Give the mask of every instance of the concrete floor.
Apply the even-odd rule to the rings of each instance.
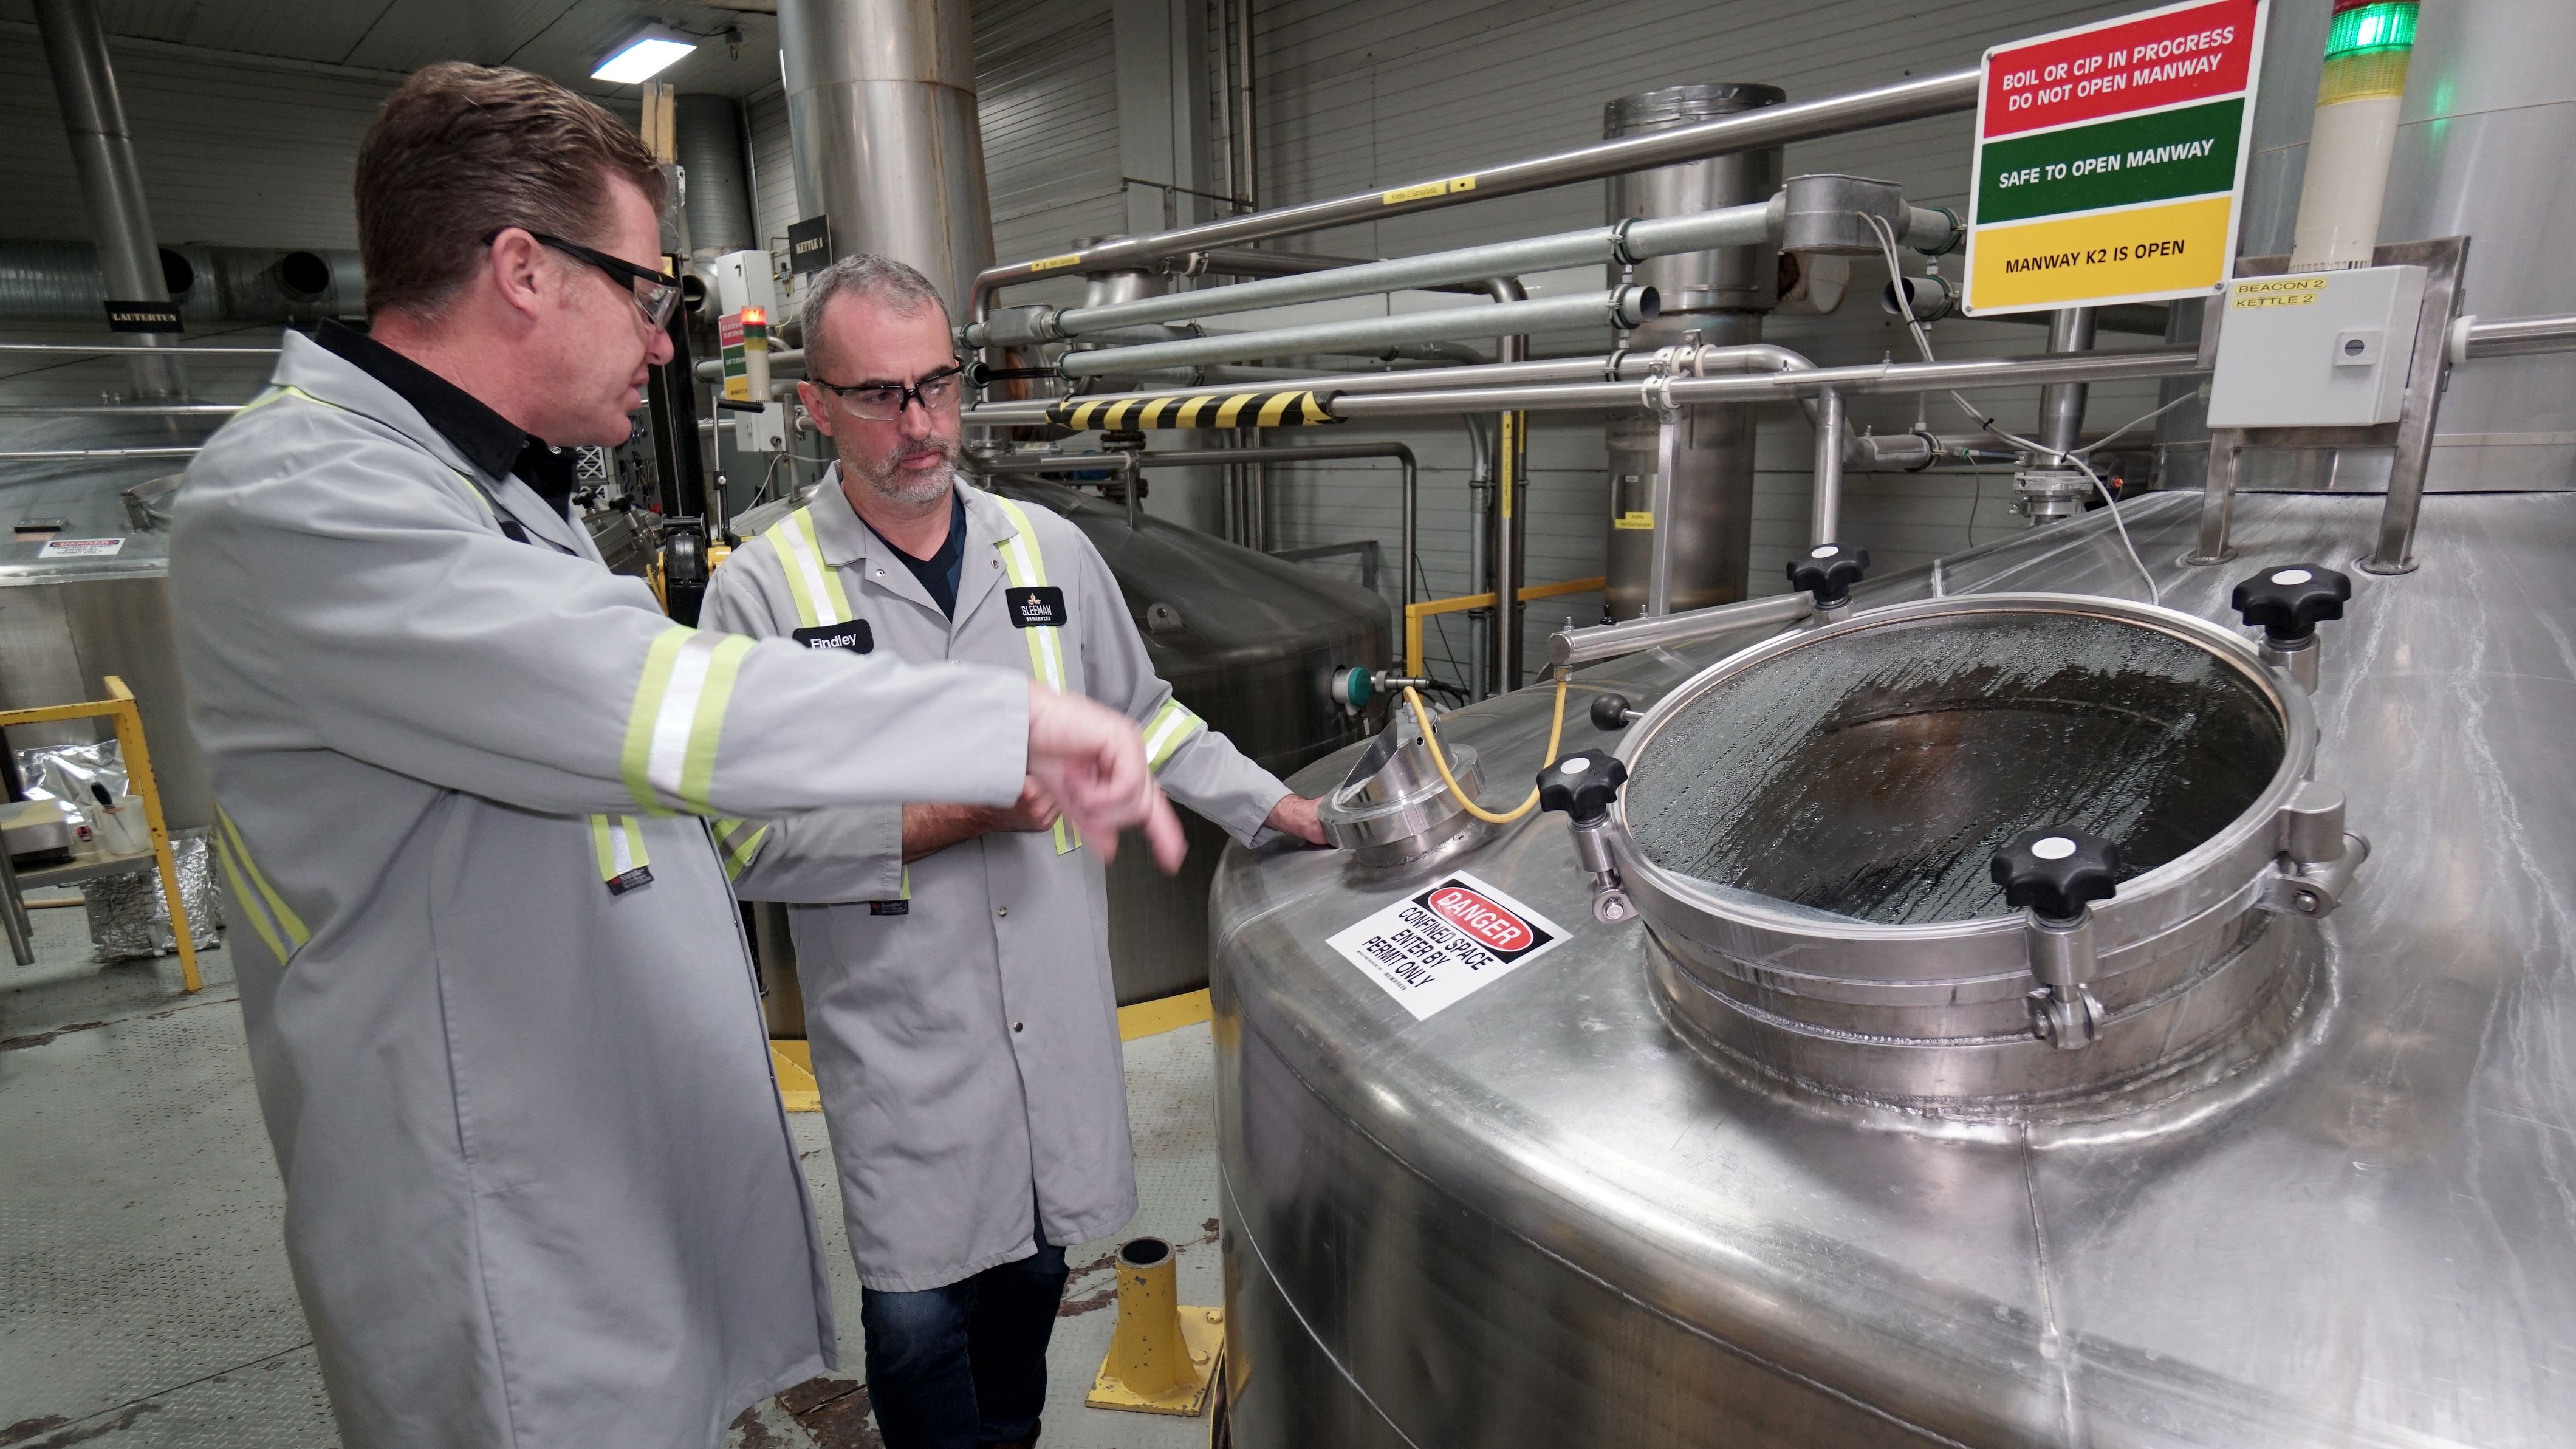
[[[206,990],[184,994],[175,959],[103,967],[90,962],[85,920],[76,908],[36,911],[37,963],[18,969],[0,950],[0,1449],[333,1447],[339,1445],[279,1239],[280,1188],[256,1106],[228,959],[220,949],[200,956]],[[1219,1303],[1210,1038],[1203,1023],[1127,1044],[1127,1077],[1142,1206],[1124,1233],[1068,1250],[1075,1269],[1054,1338],[1045,1438],[1048,1449],[1175,1449],[1207,1443],[1206,1421],[1088,1410],[1082,1403],[1114,1328],[1110,1263],[1118,1240],[1149,1233],[1174,1242],[1184,1303]],[[727,1442],[742,1449],[864,1449],[877,1443],[859,1384],[858,1282],[846,1248],[837,1183],[820,1115],[790,1119],[829,1247],[847,1380],[816,1382],[748,1411]]]

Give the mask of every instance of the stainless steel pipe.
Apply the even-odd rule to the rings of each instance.
[[[77,344],[0,342],[0,355],[112,357],[127,354],[264,357],[276,357],[281,350],[276,347],[155,343],[119,344]]]
[[[199,450],[197,446],[173,446],[93,449],[0,451],[0,462],[107,462],[146,459],[193,457]]]
[[[1617,261],[1632,261],[1719,247],[1759,244],[1771,236],[1770,207],[1765,203],[1431,253],[1248,282],[1229,287],[1171,294],[1103,306],[1068,309],[1054,317],[1055,330],[1064,338],[1089,336],[1113,327],[1182,320],[1296,304],[1480,281],[1485,278]],[[982,346],[985,338],[970,324],[968,345]]]
[[[2053,457],[2033,461],[2046,463],[2062,457],[2076,447],[2089,397],[2089,387],[2082,383],[2058,383],[2042,391],[2038,439]],[[2049,352],[2058,355],[2088,352],[2094,349],[2096,334],[2096,311],[2091,308],[2068,308],[2051,314]]]
[[[1118,239],[1082,252],[1073,264],[1087,270],[1147,263],[1165,256],[1380,219],[1593,180],[1712,156],[1837,135],[1888,124],[1971,110],[1978,104],[1980,69],[1972,66],[1818,100],[1762,107],[1700,124],[1659,131],[1394,187],[1219,219],[1185,228]],[[1067,263],[1052,258],[988,268],[975,278],[967,309],[969,320],[982,320],[998,288],[1062,270]]]
[[[169,294],[132,140],[107,51],[105,33],[95,0],[35,0],[35,15],[96,242],[107,303],[168,304]],[[138,396],[171,397],[184,394],[184,377],[178,366],[159,354],[132,358],[128,369]],[[147,342],[176,343],[176,334],[146,333]]]
[[[2461,342],[2455,349],[2455,361],[2576,350],[2576,314],[2487,320],[2472,317],[2465,320]]]
[[[1846,395],[2079,381],[2098,382],[2199,374],[2204,371],[2192,346],[2052,356],[2029,356],[1922,363],[1885,362],[1801,371],[1677,379],[1669,385],[1676,404],[1793,398],[1832,389]],[[1634,383],[1617,382],[1415,391],[1337,396],[1330,405],[1337,418],[1351,420],[1374,417],[1433,415],[1508,407],[1528,410],[1573,411],[1653,405]]]
[[[1481,389],[1557,383],[1604,382],[1647,376],[1653,358],[1650,353],[1632,351],[1591,357],[1485,364],[1422,370],[1317,373],[1263,368],[1256,380],[1271,389],[1363,394],[1475,388]],[[1767,343],[1704,346],[1700,352],[1695,371],[1812,370],[1816,364],[1790,349]],[[965,411],[969,425],[1012,426],[1043,423],[1047,400],[988,404]],[[1230,383],[1103,395],[1110,400],[1226,396],[1244,391],[1240,378]]]
[[[1520,587],[1526,574],[1526,533],[1520,514],[1521,497],[1526,488],[1527,420],[1525,414],[1516,409],[1504,411],[1497,420],[1495,515],[1489,560],[1495,599],[1490,680],[1503,692],[1518,689],[1523,681]],[[1498,312],[1528,305],[1525,290],[1516,278],[1496,277],[1488,283]],[[1524,333],[1497,337],[1497,362],[1506,365],[1526,361],[1528,338]],[[1649,300],[1656,295],[1651,287],[1640,289]],[[1649,305],[1644,312],[1650,319],[1656,309]]]
[[[1839,533],[1844,455],[1845,406],[1841,393],[1829,386],[1819,394],[1815,427],[1811,513],[1811,542],[1819,546],[1841,542]]]
[[[1813,597],[1805,592],[1789,592],[1695,610],[1555,633],[1549,638],[1548,659],[1563,670],[1653,648],[1675,646],[1742,629],[1793,624],[1814,614]]]
[[[227,403],[148,403],[137,404],[35,405],[0,405],[0,417],[192,417],[225,418],[239,410],[242,405]]]
[[[1067,376],[1076,377],[1203,363],[1244,361],[1312,352],[1375,348],[1402,343],[1576,327],[1632,326],[1655,315],[1657,302],[1652,289],[1631,287],[1581,295],[1357,319],[1067,354],[1058,366]]]

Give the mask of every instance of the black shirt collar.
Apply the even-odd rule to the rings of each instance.
[[[495,479],[515,474],[559,513],[565,512],[574,481],[575,457],[570,450],[553,448],[525,432],[475,397],[399,352],[340,322],[326,319],[314,330],[313,341],[376,379],[412,405],[469,463]]]
[[[962,492],[952,487],[952,510],[949,530],[944,544],[927,559],[917,558],[887,540],[862,518],[862,523],[918,580],[944,614],[953,619],[957,593],[961,582],[963,548],[966,529],[965,506]]]

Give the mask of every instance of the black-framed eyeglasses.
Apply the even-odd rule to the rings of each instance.
[[[911,385],[889,382],[875,382],[844,386],[809,376],[808,381],[841,399],[854,415],[864,420],[890,421],[900,417],[911,403],[918,401],[926,412],[937,413],[955,407],[960,399],[964,369],[962,362],[953,362],[950,366],[926,375]]]
[[[606,253],[551,235],[529,231],[532,239],[596,268],[629,292],[647,321],[657,330],[666,326],[679,304],[683,293],[680,284],[668,275],[643,268]],[[501,233],[497,231],[483,240],[486,246]]]

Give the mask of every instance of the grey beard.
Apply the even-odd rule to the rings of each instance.
[[[955,476],[955,461],[952,456],[938,469],[916,475],[894,466],[860,472],[860,480],[868,491],[891,502],[910,505],[926,504],[943,496],[952,489]]]

